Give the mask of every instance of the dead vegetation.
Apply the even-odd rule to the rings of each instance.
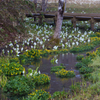
[[[25,29],[25,25],[23,24],[24,20],[23,20],[25,16],[26,13],[32,13],[34,10],[34,4],[29,1],[25,0],[3,0],[1,1],[0,2],[0,46],[2,46],[9,42],[10,41],[14,40],[15,38],[16,36],[17,38],[18,33],[21,34],[26,32]]]

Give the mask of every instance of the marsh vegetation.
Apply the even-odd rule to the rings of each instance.
[[[53,24],[51,25],[45,21],[42,25],[36,24],[38,23],[33,23],[33,18],[26,18],[25,15],[29,10],[31,13],[34,7],[32,3],[25,0],[21,2],[17,1],[2,2],[2,8],[1,8],[3,12],[0,12],[1,17],[0,30],[0,99],[5,100],[42,100],[62,100],[66,99],[71,100],[82,100],[87,99],[96,100],[100,99],[99,95],[100,91],[99,87],[100,85],[99,71],[100,66],[99,62],[100,58],[100,46],[99,48],[100,40],[100,32],[96,32],[96,30],[94,32],[90,30],[90,26],[87,21],[78,23],[76,28],[74,29],[72,25],[71,21],[63,21],[62,28],[60,36],[60,40],[54,40],[52,37],[54,33],[55,26]],[[67,11],[72,11],[76,12],[77,11],[82,12],[81,7],[80,9],[74,6],[69,5]],[[15,8],[16,13],[11,12],[10,8]],[[84,12],[88,11],[90,12],[90,8],[84,8]],[[97,29],[100,25],[96,23],[95,28]],[[18,21],[17,25],[12,23]],[[99,7],[95,10],[99,12]],[[10,18],[5,15],[6,14],[10,15]],[[56,10],[54,6],[52,11]],[[20,8],[23,11],[19,11]],[[9,19],[11,22],[8,23]]]

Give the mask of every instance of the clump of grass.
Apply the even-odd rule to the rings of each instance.
[[[62,69],[59,71],[55,72],[56,76],[63,78],[71,78],[75,76],[75,75],[74,71],[64,70],[66,69]]]
[[[49,100],[51,97],[50,93],[45,91],[41,89],[39,90],[35,90],[34,92],[30,93],[27,100]]]
[[[100,56],[96,56],[92,61],[91,65],[90,63],[89,66],[93,66],[95,68],[96,67],[100,67]]]
[[[83,64],[82,62],[78,62],[75,66],[78,70],[80,68],[84,65]]]
[[[3,76],[0,76],[0,88],[2,88],[6,85],[7,81],[7,78],[4,74]]]
[[[71,85],[70,88],[71,92],[75,92],[79,93],[81,88],[81,86],[79,82],[76,83]]]
[[[51,67],[51,72],[56,72],[62,69],[65,69],[65,66],[53,66],[55,67]]]
[[[33,83],[34,81],[37,86],[42,85],[49,84],[50,82],[50,77],[48,75],[44,74],[40,74],[36,76],[34,76],[32,77]]]
[[[100,69],[100,56],[96,56],[92,61],[91,65],[90,63],[89,66],[94,68],[95,72],[93,72],[89,78],[89,80],[93,83],[95,83],[99,81],[100,79],[100,72],[99,74],[100,70],[99,67]]]
[[[21,64],[13,62],[9,63],[6,63],[1,65],[2,70],[4,74],[9,76],[16,75],[20,75],[24,72],[22,71],[25,71],[25,69]]]
[[[99,100],[100,98],[99,93],[100,95],[100,87],[99,89],[100,85],[100,68],[99,70],[100,66],[100,56],[96,56],[93,60],[92,58],[92,62],[87,66],[91,68],[91,67],[95,70],[90,74],[92,75],[88,75],[91,73],[84,74],[84,78],[87,77],[88,77],[88,81],[90,81],[91,84],[87,84],[87,82],[85,81],[84,81],[86,85],[84,89],[83,87],[84,85],[81,86],[81,88],[80,93],[70,98],[70,100],[84,100],[84,99],[88,100],[92,99],[93,100]],[[74,90],[74,85],[73,88]],[[83,82],[82,83],[83,85]]]
[[[81,67],[79,70],[80,73],[82,74],[89,73],[93,72],[93,68],[89,67]]]
[[[82,59],[82,63],[87,66],[88,65],[92,62],[90,57],[86,57]]]
[[[63,100],[65,96],[67,99],[68,92],[65,92],[64,90],[62,91],[57,91],[53,93],[53,96],[54,100]]]
[[[9,57],[0,57],[0,64],[9,63]]]
[[[77,61],[81,61],[84,56],[82,55],[78,55],[76,58]]]

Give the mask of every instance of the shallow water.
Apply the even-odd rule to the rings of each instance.
[[[49,85],[45,85],[43,88],[42,86],[38,87],[38,89],[42,89],[40,88],[44,89],[52,94],[56,91],[60,91],[64,90],[66,91],[70,90],[70,86],[73,84],[75,83],[73,82],[80,82],[81,80],[81,75],[80,75],[78,70],[75,69],[75,64],[77,63],[76,58],[76,56],[80,53],[76,54],[71,53],[67,53],[65,54],[61,54],[53,56],[49,56],[48,58],[44,58],[41,60],[39,70],[42,72],[40,73],[44,73],[50,76],[51,78],[50,84]],[[61,63],[65,64],[63,65],[66,66],[66,70],[71,70],[75,71],[75,77],[73,78],[68,78],[70,79],[64,78],[59,78],[58,76],[57,78],[55,74],[50,72],[51,68],[52,67],[58,65],[62,64]],[[0,89],[0,100],[16,100],[14,99],[9,99],[6,97],[6,93],[5,95]],[[54,57],[56,56],[57,59],[58,57],[58,64],[54,65],[53,66],[50,62],[50,60]],[[28,68],[32,68],[34,70],[36,69],[37,65],[28,65],[30,66],[25,65],[24,67],[25,67],[27,73]],[[100,45],[94,48],[92,51],[91,49],[91,52],[95,51]],[[83,54],[85,57],[86,53],[86,52],[82,53],[79,54]]]
[[[76,58],[77,54],[67,53],[65,54],[61,54],[53,56],[49,56],[48,58],[42,58],[42,60],[41,60],[39,69],[41,73],[44,73],[48,75],[49,77],[50,75],[51,80],[49,85],[41,86],[37,88],[40,89],[44,89],[52,94],[56,91],[63,91],[63,90],[67,91],[69,90],[71,85],[75,83],[73,82],[77,82],[81,81],[81,75],[80,75],[78,70],[75,69],[75,64],[77,63]],[[68,78],[70,79],[66,78],[62,78],[56,77],[56,76],[55,74],[50,72],[51,68],[52,67],[58,65],[62,64],[60,63],[64,64],[64,65],[66,68],[66,70],[73,70],[75,73],[75,77],[73,78]],[[1,90],[0,93],[0,100],[1,100],[2,97],[2,100],[11,100],[13,99],[8,99]],[[25,65],[26,73],[28,70],[28,68],[32,68],[34,70],[36,69],[37,65]],[[53,57],[56,57],[58,60],[58,64],[53,65],[50,61]]]
[[[54,65],[50,63],[50,60],[52,59],[49,59],[43,58],[40,65],[39,69],[41,73],[44,73],[51,77],[51,80],[49,85],[45,87],[44,88],[44,89],[52,94],[56,91],[61,91],[63,90],[68,91],[70,86],[75,82],[77,82],[81,81],[81,75],[80,75],[78,70],[75,69],[75,64],[77,63],[76,59],[77,53],[76,55],[71,53],[66,53],[68,54],[61,54],[57,55],[58,60],[58,64]],[[73,78],[68,78],[70,79],[66,78],[62,78],[56,77],[56,76],[55,74],[50,72],[51,68],[52,67],[58,65],[62,64],[60,63],[64,64],[64,65],[66,68],[66,70],[73,70],[75,73],[75,77]],[[35,66],[30,66],[32,65],[24,67],[26,68],[27,71],[28,69],[29,68],[35,69],[37,67]],[[44,87],[40,87],[38,88],[42,88]]]

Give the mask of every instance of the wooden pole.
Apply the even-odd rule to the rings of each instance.
[[[76,28],[76,20],[75,15],[72,20],[73,27]]]

